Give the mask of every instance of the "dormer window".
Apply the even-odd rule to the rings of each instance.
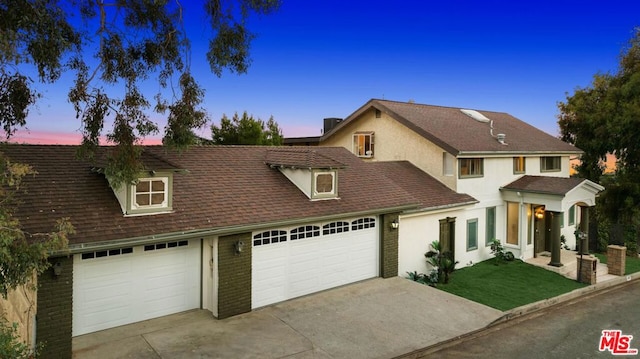
[[[336,189],[337,185],[337,180],[336,171],[313,171],[313,182],[312,199],[327,198],[335,198],[337,193]]]
[[[360,157],[364,157],[368,158],[373,157],[374,153],[374,132],[356,132],[353,136],[353,152],[356,156]]]
[[[146,215],[172,212],[172,192],[173,174],[169,172],[164,172],[147,177],[140,177],[134,182],[127,186],[121,186],[113,190],[117,198],[125,215]]]
[[[132,207],[133,209],[154,208],[166,208],[168,205],[168,186],[169,180],[165,177],[163,178],[140,178],[133,187],[133,198]]]

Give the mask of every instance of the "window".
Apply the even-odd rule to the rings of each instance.
[[[374,151],[374,132],[358,132],[353,135],[353,153],[359,157],[373,157]]]
[[[323,226],[323,235],[327,235],[346,232],[349,231],[349,222],[345,222],[342,221],[338,222],[334,222],[327,224]]]
[[[318,172],[314,172],[313,195],[312,198],[320,198],[333,197],[337,194],[336,187],[336,180],[337,176],[335,171],[320,171]]]
[[[467,251],[473,250],[477,249],[478,245],[478,220],[476,219],[470,219],[472,220],[467,220]]]
[[[460,158],[459,161],[459,173],[461,178],[468,177],[479,177],[483,176],[483,158]]]
[[[377,109],[375,109],[375,118],[381,118],[381,110]]]
[[[524,174],[526,171],[525,161],[525,157],[520,156],[522,157],[513,157],[513,173],[516,174]]]
[[[373,218],[361,218],[352,222],[352,230],[360,230],[370,228],[374,228],[375,226],[375,219]]]
[[[485,238],[486,246],[490,246],[493,239],[496,239],[496,207],[487,207],[486,210],[486,228],[485,226],[486,231]]]
[[[321,227],[317,226],[307,225],[309,226],[304,226],[296,228],[292,230],[291,231],[291,240],[294,240],[306,238],[315,237],[320,235],[320,228]]]
[[[571,226],[575,225],[575,219],[576,215],[575,210],[575,205],[572,205],[569,210],[568,215],[569,216],[568,221],[568,225]]]
[[[507,239],[505,243],[513,245],[518,245],[519,241],[519,204],[515,202],[507,202]]]
[[[454,172],[454,156],[446,152],[443,152],[443,175],[446,176],[453,176]]]
[[[132,205],[133,209],[156,208],[163,208],[168,207],[168,178],[141,178],[133,187],[133,203]]]
[[[92,252],[84,253],[83,252],[81,256],[82,260],[97,258],[109,256],[113,256],[120,255],[129,254],[133,253],[133,248],[131,247],[125,247],[127,248],[122,248],[106,250]]]
[[[272,231],[267,231],[254,235],[253,240],[253,245],[255,246],[264,245],[272,243],[286,242],[287,238],[287,232],[283,230],[270,230]]]
[[[149,251],[158,250],[162,249],[179,247],[188,246],[189,243],[188,240],[183,240],[179,241],[167,242],[147,245],[144,246],[144,251]]]
[[[561,159],[558,155],[553,157],[541,157],[541,163],[540,167],[542,172],[549,172],[560,171],[561,169]]]
[[[564,212],[561,212],[559,215],[559,220],[561,229],[562,228],[564,228]]]

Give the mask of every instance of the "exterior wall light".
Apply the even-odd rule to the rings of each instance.
[[[244,250],[245,243],[242,241],[238,241],[234,243],[234,246],[235,254],[238,255]]]
[[[543,219],[544,217],[544,209],[541,207],[536,210],[535,215],[537,219]]]
[[[53,273],[55,277],[57,277],[61,275],[63,271],[63,267],[61,262],[56,262],[53,266]]]
[[[397,230],[399,228],[399,224],[398,219],[394,219],[390,224],[391,229],[393,230]]]

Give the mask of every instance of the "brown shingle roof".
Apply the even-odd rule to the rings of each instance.
[[[574,177],[568,178],[551,177],[541,176],[535,176],[525,175],[517,180],[501,188],[509,190],[527,192],[543,193],[557,195],[564,195],[581,184],[583,182],[587,179]]]
[[[487,111],[477,111],[493,121],[493,137],[491,133],[490,123],[478,121],[461,112],[459,108],[447,107],[373,99],[340,123],[334,130],[322,137],[327,138],[356,118],[365,111],[373,107],[387,114],[420,135],[454,155],[469,153],[559,153],[580,154],[581,150],[550,135],[506,113]],[[507,146],[500,144],[495,137],[498,134],[505,134]]]
[[[76,146],[26,145],[7,145],[0,149],[13,161],[31,164],[39,174],[25,179],[26,192],[20,196],[22,203],[15,212],[27,232],[50,232],[57,218],[68,217],[78,232],[70,238],[70,245],[136,238],[146,238],[163,234],[229,228],[248,225],[267,225],[271,223],[361,213],[377,213],[391,209],[413,208],[419,202],[393,181],[377,174],[375,166],[369,166],[345,149],[324,147],[312,149],[325,157],[346,165],[339,173],[339,200],[311,201],[281,173],[265,164],[264,160],[269,147],[247,146],[211,146],[193,147],[181,153],[166,150],[159,146],[144,147],[145,152],[188,171],[173,175],[173,213],[125,217],[116,198],[103,175],[92,171],[92,165],[76,159]],[[290,150],[306,153],[310,149],[301,147]]]
[[[371,162],[370,165],[374,167],[377,172],[393,180],[406,191],[412,194],[416,200],[420,201],[420,209],[426,209],[450,207],[458,206],[467,204],[478,203],[476,199],[469,195],[455,192],[434,178],[407,161],[385,161],[383,162]]]
[[[327,169],[344,168],[345,164],[328,157],[312,149],[308,149],[305,151],[297,150],[290,148],[279,148],[275,149],[268,149],[266,152],[265,163],[271,166],[277,166],[281,167]]]

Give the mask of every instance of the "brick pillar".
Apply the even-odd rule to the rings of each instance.
[[[252,297],[251,298],[252,286],[252,240],[251,233],[244,233],[242,234],[232,235],[219,237],[218,246],[218,274],[219,278],[218,289],[218,318],[221,319],[251,311]],[[243,251],[237,255],[234,245],[241,240],[244,244]]]
[[[577,265],[578,281],[582,283],[591,284],[595,284],[596,282],[597,267],[598,260],[596,257],[589,255],[585,255],[580,258],[582,256],[577,256]]]
[[[36,343],[44,343],[44,349],[39,357],[46,358],[72,358],[72,342],[73,276],[73,256],[49,259],[53,266],[59,262],[62,270],[59,276],[54,275],[54,269],[50,268],[38,277],[38,282],[36,326]]]
[[[381,228],[381,268],[380,275],[384,278],[388,278],[398,276],[398,242],[400,227],[393,229],[391,224],[395,221],[399,221],[397,212],[396,214],[387,214],[383,216],[382,215]]]
[[[622,276],[625,274],[626,256],[626,247],[617,245],[609,245],[607,248],[607,261],[608,273],[614,275]]]

